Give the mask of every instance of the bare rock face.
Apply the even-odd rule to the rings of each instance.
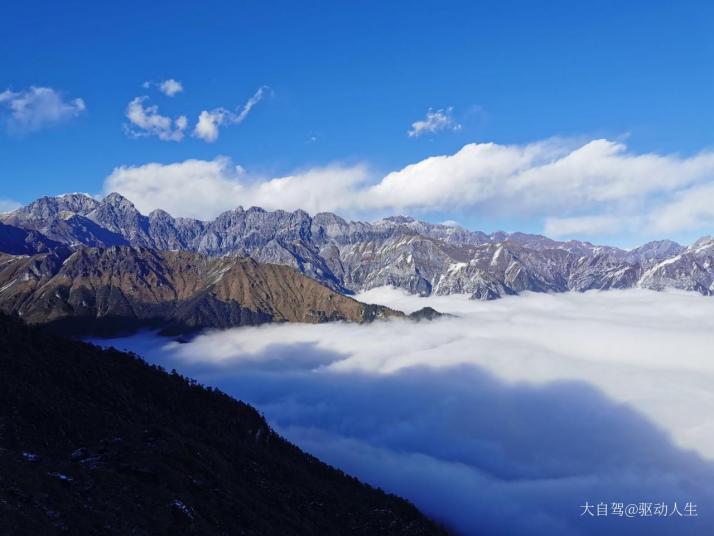
[[[675,256],[687,249],[676,242],[669,240],[661,240],[647,243],[628,252],[624,259],[631,264],[639,264],[646,269],[661,261]]]
[[[94,246],[105,246],[129,243],[121,234],[91,220],[87,216],[102,204],[91,197],[81,194],[68,194],[61,196],[40,198],[27,206],[4,215],[2,219],[4,223],[25,229],[38,232],[50,239],[71,246],[83,245]]]
[[[0,255],[0,311],[17,314],[29,323],[42,323],[67,331],[106,334],[151,325],[175,333],[210,327],[221,328],[270,322],[301,322],[314,323],[338,320],[362,323],[377,318],[400,317],[404,314],[379,306],[368,306],[332,290],[286,266],[259,263],[255,260],[230,257],[208,257],[194,252],[168,252],[128,246],[115,246],[108,248],[80,248],[73,251],[51,252],[30,256]]]
[[[9,219],[5,223],[12,223],[14,220],[20,227],[24,223],[31,223],[48,222],[53,219],[59,217],[64,213],[78,214],[85,216],[100,205],[100,202],[89,196],[78,193],[51,197],[42,197],[22,208],[14,211],[8,214]]]
[[[714,275],[711,265],[710,239],[703,239],[689,248],[667,240],[652,242],[630,251],[573,240],[560,242],[541,235],[497,232],[489,235],[452,225],[432,224],[401,216],[386,218],[373,223],[349,222],[332,213],[321,213],[311,217],[303,211],[268,211],[254,206],[246,210],[241,207],[225,212],[212,221],[176,218],[158,209],[147,216],[141,215],[130,201],[118,194],[111,194],[100,201],[80,194],[43,198],[0,218],[5,224],[40,233],[47,239],[76,248],[81,246],[104,247],[119,245],[133,245],[163,251],[183,251],[200,253],[212,257],[231,256],[254,259],[260,262],[288,266],[340,293],[347,294],[385,285],[392,285],[420,295],[466,293],[477,299],[492,299],[525,291],[554,292],[637,287],[660,289],[674,287],[711,294]]]
[[[683,249],[677,254],[660,261],[654,264],[644,272],[638,283],[640,287],[661,290],[667,288],[674,288],[699,292],[705,295],[714,295],[714,237],[708,236],[700,239],[688,248]]]

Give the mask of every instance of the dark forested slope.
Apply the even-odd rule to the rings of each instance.
[[[49,335],[14,318],[0,315],[0,516],[3,534],[273,534],[280,535],[303,534],[442,534],[441,530],[405,501],[365,485],[306,454],[274,433],[256,410],[217,391],[204,388],[176,374],[168,374],[131,355]]]

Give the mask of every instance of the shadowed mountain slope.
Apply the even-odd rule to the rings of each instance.
[[[328,535],[427,535],[444,533],[406,501],[367,486],[306,454],[274,433],[255,409],[224,394],[148,365],[133,355],[56,337],[11,317],[0,315],[0,516],[3,533],[16,535],[61,534],[155,534]]]

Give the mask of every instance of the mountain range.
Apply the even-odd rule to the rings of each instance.
[[[168,252],[186,251],[210,257],[252,258],[257,262],[289,266],[340,294],[349,294],[389,284],[419,295],[465,293],[476,299],[492,299],[525,291],[556,292],[639,287],[653,289],[677,288],[711,295],[714,291],[714,237],[704,237],[687,247],[668,240],[656,241],[628,251],[581,241],[557,241],[541,235],[499,232],[488,234],[452,225],[432,224],[401,216],[385,218],[372,223],[347,221],[332,213],[321,213],[311,216],[303,211],[269,211],[256,207],[226,211],[211,221],[174,217],[160,209],[143,216],[127,198],[113,192],[100,200],[81,193],[42,198],[14,211],[0,216],[0,250],[16,256],[53,251],[63,248],[130,246]]]
[[[112,246],[105,248],[63,247],[32,255],[12,255],[0,253],[0,312],[17,315],[30,324],[44,324],[64,334],[110,335],[142,328],[159,328],[166,334],[179,334],[207,328],[222,328],[276,322],[314,323],[339,320],[362,323],[380,319],[407,316],[400,312],[378,305],[365,304],[331,289],[287,266],[263,263],[247,258],[227,256],[213,257],[186,251],[162,251],[134,246]],[[408,316],[417,319],[428,318],[439,314],[426,307]]]

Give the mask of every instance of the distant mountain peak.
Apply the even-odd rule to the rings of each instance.
[[[169,213],[162,209],[157,208],[152,211],[148,214],[149,219],[173,219],[173,218]]]
[[[135,205],[127,198],[120,194],[116,192],[112,192],[106,196],[102,199],[102,203],[125,210],[130,209],[136,210]]]
[[[61,212],[71,212],[84,215],[90,212],[100,204],[97,200],[85,194],[79,193],[65,194],[57,196],[48,196],[42,197],[32,202],[26,206],[15,210],[12,214],[31,219],[45,219],[53,217],[57,215]]]
[[[714,252],[714,236],[708,235],[701,237],[691,245],[688,249],[689,251],[698,252],[702,252],[709,251]]]

